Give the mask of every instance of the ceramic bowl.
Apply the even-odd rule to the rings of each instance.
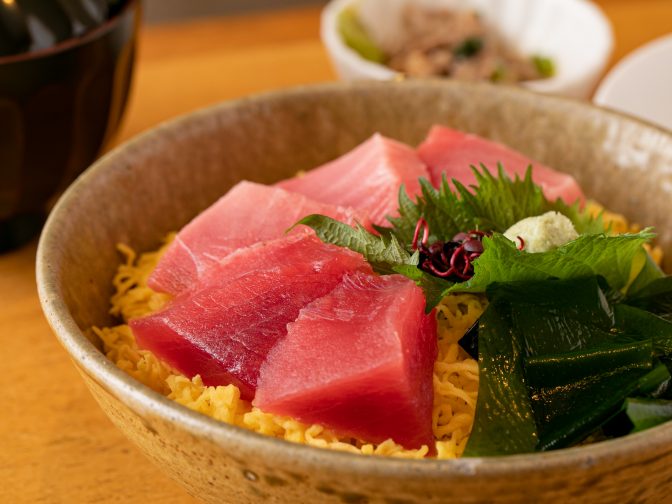
[[[399,35],[404,7],[411,2],[432,8],[469,8],[478,11],[490,25],[495,27],[524,54],[549,56],[556,64],[556,75],[547,79],[525,82],[523,86],[536,91],[586,99],[593,90],[610,58],[613,46],[613,35],[609,21],[598,7],[591,2],[583,0],[333,0],[323,9],[321,25],[321,37],[335,70],[342,80],[361,80],[365,79],[388,80],[398,78],[398,74],[387,66],[366,60],[345,44],[338,30],[338,17],[343,10],[354,5],[358,10],[360,19],[374,41],[382,47],[390,46]]]
[[[178,229],[242,178],[270,184],[344,153],[377,131],[415,146],[437,122],[502,141],[549,165],[573,173],[588,195],[637,221],[658,227],[669,270],[672,266],[672,134],[657,128],[587,104],[512,88],[442,81],[413,81],[401,83],[332,84],[281,91],[217,105],[161,126],[106,155],[76,181],[53,209],[40,241],[37,260],[38,291],[47,319],[97,401],[110,418],[144,453],[191,493],[207,502],[352,503],[402,504],[436,502],[467,503],[573,502],[583,503],[664,502],[672,479],[672,423],[612,441],[547,453],[494,458],[412,461],[334,452],[281,441],[215,421],[172,402],[132,379],[105,358],[88,328],[114,323],[108,312],[112,277],[120,261],[114,245],[123,241],[139,251],[155,249],[166,232]]]
[[[126,0],[123,7],[111,18],[80,36],[69,38],[49,47],[12,55],[0,56],[0,189],[0,252],[20,245],[38,232],[43,222],[47,204],[56,193],[63,190],[96,158],[118,128],[129,94],[140,15],[140,0]],[[42,21],[30,13],[30,9],[42,9],[52,2],[25,2],[27,25],[40,28]],[[5,2],[0,15],[6,15],[19,4]],[[64,15],[56,5],[49,10]],[[66,19],[63,26],[72,23]]]

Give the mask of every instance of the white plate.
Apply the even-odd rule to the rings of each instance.
[[[672,130],[672,33],[637,49],[624,58],[614,69],[609,72],[598,88],[593,99],[594,103],[634,115]]]

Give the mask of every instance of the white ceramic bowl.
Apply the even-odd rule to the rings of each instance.
[[[524,54],[538,54],[552,58],[556,66],[556,75],[548,79],[523,83],[525,87],[536,91],[586,99],[595,87],[611,55],[613,44],[611,24],[597,6],[588,0],[332,0],[323,11],[321,25],[321,37],[339,77],[344,80],[387,80],[399,78],[399,74],[383,65],[367,61],[345,44],[338,30],[338,16],[347,6],[356,5],[360,14],[360,19],[374,40],[382,46],[399,33],[403,7],[410,2],[435,8],[472,8],[479,12],[491,25],[495,26]]]
[[[621,61],[606,77],[599,86],[594,98],[596,104],[632,114],[672,130],[672,33],[661,38],[657,39],[634,51]]]

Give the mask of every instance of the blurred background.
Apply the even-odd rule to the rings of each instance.
[[[305,5],[326,4],[327,0],[193,0],[189,2],[182,0],[145,0],[145,7],[146,22],[152,23],[207,16],[234,14],[265,9],[281,9]]]
[[[4,351],[4,375],[22,386],[3,388],[0,404],[4,429],[0,430],[0,483],[0,502],[63,503],[194,504],[194,500],[150,463],[111,425],[94,402],[45,322],[36,296],[34,271],[36,239],[45,211],[65,185],[99,154],[171,118],[219,102],[286,87],[333,81],[339,78],[329,50],[320,38],[320,20],[325,0],[0,0],[0,21],[14,20],[12,9],[21,4],[41,12],[57,3],[130,7],[94,37],[83,37],[63,51],[43,51],[39,58],[28,53],[0,58],[0,301],[0,346]],[[592,0],[602,12],[614,43],[605,66],[597,65],[601,103],[613,107],[633,99],[631,113],[643,110],[666,115],[672,127],[672,0]],[[597,46],[576,36],[580,26],[572,22],[567,37],[581,44],[580,58]],[[58,16],[51,42],[63,38],[62,16]],[[544,42],[554,40],[552,32],[538,29]],[[121,198],[100,205],[125,208]],[[535,7],[523,11],[530,16],[544,0],[531,0]],[[25,30],[17,30],[19,45],[25,46]],[[642,55],[642,47],[661,39],[652,49]],[[560,18],[551,18],[552,30],[558,30]],[[27,29],[45,28],[45,24],[32,22]],[[498,7],[506,6],[506,0],[490,0]],[[657,98],[653,84],[661,90],[663,98]],[[386,12],[393,2],[382,0]],[[626,55],[639,54],[636,62]],[[563,5],[577,2],[558,0]]]

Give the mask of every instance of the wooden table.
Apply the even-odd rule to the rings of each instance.
[[[107,419],[95,403],[49,329],[42,315],[35,290],[34,259],[36,243],[0,258],[0,361],[3,371],[0,377],[0,503],[166,503],[191,503],[196,502],[147,460]],[[122,141],[168,118],[205,105],[259,91],[298,84],[332,80],[334,76],[318,39],[318,9],[310,8],[235,18],[207,20],[167,26],[154,26],[143,29],[134,92],[124,126],[117,141]],[[613,23],[617,42],[613,62],[647,41],[672,31],[672,0],[599,0]]]

